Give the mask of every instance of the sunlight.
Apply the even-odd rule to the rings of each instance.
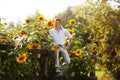
[[[46,19],[51,19],[56,15],[61,12],[62,12],[67,9],[68,6],[73,6],[77,5],[82,4],[86,1],[84,0],[0,0],[0,18],[7,18],[7,22],[8,22],[12,21],[16,23],[16,22],[20,22],[24,20],[27,16],[31,16],[35,14],[36,10],[37,11],[43,14],[44,15]]]

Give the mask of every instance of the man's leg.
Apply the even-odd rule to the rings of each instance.
[[[56,72],[59,73],[60,72],[59,63],[59,51],[55,51],[54,55],[55,59],[55,64]]]
[[[61,53],[62,57],[63,56],[64,61],[61,67],[61,72],[62,72],[67,68],[70,63],[70,58],[66,49],[62,48],[60,49]]]

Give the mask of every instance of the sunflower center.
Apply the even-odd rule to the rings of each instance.
[[[96,47],[93,47],[93,50],[96,50]]]
[[[77,51],[77,54],[80,54],[80,51]]]
[[[71,24],[74,24],[76,22],[72,21]]]
[[[48,24],[49,26],[53,26],[52,22],[49,22]]]
[[[26,20],[26,23],[30,23],[30,20]]]
[[[31,46],[34,48],[37,48],[37,46],[35,45]]]
[[[43,17],[40,17],[39,20],[43,20]]]
[[[20,61],[24,60],[25,57],[23,56],[19,58]]]
[[[26,34],[26,32],[24,31],[22,31],[21,34]]]
[[[37,25],[34,25],[34,28],[37,28]]]
[[[69,30],[70,34],[74,34],[72,33],[74,32],[70,31]]]

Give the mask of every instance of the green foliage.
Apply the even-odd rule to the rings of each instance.
[[[14,28],[14,24],[12,23],[9,24],[8,28],[3,28],[1,33],[0,36],[2,36],[0,41],[3,42],[4,42],[4,44],[0,43],[0,44],[7,46],[5,50],[6,50],[4,53],[0,51],[0,61],[1,59],[0,68],[0,75],[2,75],[0,78],[1,79],[6,76],[11,79],[14,80],[24,80],[31,76],[39,76],[43,73],[41,73],[43,65],[42,64],[40,61],[43,57],[40,55],[44,53],[44,51],[38,53],[38,50],[42,49],[46,49],[49,51],[48,62],[48,74],[44,75],[47,77],[51,77],[55,75],[56,75],[55,70],[54,63],[54,59],[52,55],[50,55],[55,53],[51,50],[53,46],[52,44],[51,46],[51,42],[53,42],[53,38],[49,38],[49,29],[54,26],[54,21],[53,23],[52,20],[46,20],[41,14],[37,14],[35,18],[28,18],[26,19],[26,23],[22,24],[17,24],[16,28],[15,26]],[[72,56],[71,59],[70,70],[68,71],[71,71],[71,69],[75,68],[75,70],[73,72],[76,72],[74,78],[76,78],[80,77],[84,79],[88,78],[89,77],[88,74],[89,73],[91,69],[90,62],[88,62],[90,58],[89,53],[90,53],[89,46],[85,46],[87,45],[87,32],[81,29],[79,24],[74,18],[72,19],[71,17],[71,19],[67,21],[65,26],[62,27],[64,27],[68,30],[73,37],[73,42],[70,47],[68,51],[70,56]],[[10,40],[4,39],[6,40],[2,40],[2,37],[7,37],[7,35],[9,35],[12,37],[8,39]],[[47,23],[47,21],[51,21],[50,24],[53,24],[53,26],[50,26],[52,25],[46,27]],[[65,40],[65,45],[67,45],[69,40],[67,37]],[[4,31],[8,30],[9,28],[9,33],[5,32],[3,36],[3,33]],[[61,62],[63,58],[61,56],[60,60]],[[87,51],[83,48],[87,48],[88,49]],[[73,66],[75,65],[72,63],[74,63],[78,66]],[[33,51],[31,53],[31,50],[35,50]],[[80,69],[78,71],[77,68],[78,68]],[[39,20],[42,19],[42,21]],[[10,46],[8,46],[5,45],[9,45]],[[68,73],[72,74],[69,72]],[[82,67],[80,68],[78,67]],[[39,18],[40,17],[42,18]],[[77,76],[79,77],[76,77]]]
[[[120,12],[119,8],[117,9],[112,8],[108,3],[107,5],[107,0],[96,0],[95,2],[91,0],[87,0],[86,5],[79,5],[74,7],[70,7],[63,13],[58,14],[55,18],[61,18],[63,22],[63,27],[67,28],[69,32],[73,35],[73,43],[72,43],[70,48],[68,51],[71,58],[71,63],[67,71],[65,72],[67,73],[69,77],[73,77],[74,79],[79,78],[84,79],[82,80],[87,80],[89,72],[93,70],[91,64],[91,59],[90,57],[93,53],[90,51],[92,46],[95,46],[92,44],[94,44],[99,47],[95,53],[97,57],[97,61],[100,65],[101,63],[101,68],[112,74],[116,80],[119,80],[120,76],[117,74],[120,74],[120,68],[119,64],[120,60]],[[7,75],[9,78],[18,80],[21,79],[23,80],[26,75],[35,75],[39,76],[40,75],[41,65],[39,62],[40,58],[37,53],[26,53],[27,57],[27,60],[23,63],[19,64],[16,60],[16,56],[17,57],[23,53],[28,51],[28,44],[31,44],[36,43],[41,45],[37,46],[37,48],[41,49],[42,48],[47,48],[50,52],[52,54],[51,50],[51,46],[50,43],[54,40],[50,38],[49,39],[47,38],[49,34],[47,30],[50,30],[45,27],[47,20],[44,20],[44,18],[42,15],[43,21],[44,22],[39,22],[34,18],[28,18],[28,20],[32,23],[17,24],[16,28],[12,22],[11,22],[6,28],[4,24],[0,23],[0,45],[1,43],[4,45],[8,45],[6,51],[0,51],[0,75],[5,75]],[[50,55],[48,59],[49,60],[48,65],[48,75],[46,76],[51,76],[55,75],[54,60],[52,55]],[[39,17],[41,14],[37,13],[35,17]],[[71,25],[70,21],[73,21],[71,20],[76,21]],[[21,38],[21,34],[20,35],[18,31],[19,31],[23,32]],[[68,39],[66,39],[66,46],[68,42]],[[14,50],[12,46],[9,45],[14,45]],[[0,80],[1,79],[3,78],[0,76]],[[24,35],[23,33],[28,33]],[[116,1],[119,2],[118,0]]]
[[[84,31],[85,30],[86,30],[88,34],[88,42],[92,42],[97,44],[99,47],[99,51],[97,52],[97,56],[101,65],[103,69],[107,68],[105,69],[112,74],[113,74],[113,76],[117,79],[119,79],[119,76],[116,74],[119,74],[119,65],[118,67],[119,61],[119,57],[118,55],[119,53],[114,51],[115,50],[113,49],[118,49],[120,48],[119,43],[120,45],[120,24],[119,26],[120,22],[120,12],[119,8],[118,10],[112,8],[106,3],[107,1],[102,0],[100,1],[92,2],[89,0],[90,1],[86,4],[88,5],[82,6],[77,6],[78,11],[77,9],[76,13],[77,15],[77,19],[78,21],[80,17],[82,20],[80,21],[84,24],[81,24],[86,27],[82,27]],[[113,54],[113,50],[114,52]],[[114,73],[113,71],[114,69]]]
[[[72,78],[76,80],[82,79],[83,80],[89,80],[89,76],[88,75],[91,69],[90,60],[88,57],[89,56],[83,56],[81,57],[77,57],[71,58],[71,63],[69,67],[66,72],[66,73],[68,77],[68,78]]]
[[[114,79],[119,79],[119,75],[116,74],[119,74],[119,69],[120,67],[118,66],[119,62],[119,55],[118,57],[119,52],[117,52],[113,53],[113,50],[116,49],[120,49],[120,30],[120,12],[119,7],[116,3],[115,5],[113,6],[108,4],[110,0],[98,0],[94,1],[90,0],[87,0],[86,4],[84,5],[79,5],[72,9],[72,12],[74,12],[74,17],[79,24],[77,24],[81,27],[78,27],[75,33],[77,33],[77,30],[80,31],[80,28],[86,32],[87,34],[81,37],[85,38],[84,39],[84,43],[88,44],[91,43],[96,43],[99,47],[99,51],[98,49],[97,55],[98,63],[101,64],[103,70],[104,69],[105,69],[112,74],[116,78]],[[77,34],[78,38],[74,38],[79,40],[78,41],[80,42],[79,45],[80,46],[81,40],[79,36],[82,34]],[[110,2],[118,2],[119,4],[119,0],[114,0]],[[77,44],[79,43],[75,40],[74,40],[73,44]],[[64,16],[63,19],[66,18],[67,20],[67,16]],[[117,6],[116,9],[114,6],[116,6]],[[77,48],[77,45],[76,46]]]

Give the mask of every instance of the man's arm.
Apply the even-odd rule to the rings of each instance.
[[[70,47],[73,40],[74,39],[70,38],[68,43],[65,47],[65,49],[69,49],[69,47]]]

